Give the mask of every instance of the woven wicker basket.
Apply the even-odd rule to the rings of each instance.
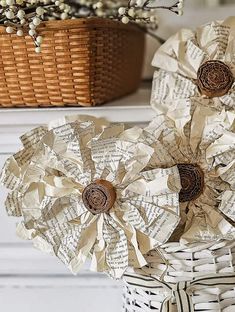
[[[98,18],[45,22],[38,30],[39,34],[43,36],[42,52],[37,54],[32,40],[30,36],[21,37],[7,34],[4,27],[0,27],[0,106],[4,107],[27,106],[33,107],[42,106],[60,106],[69,105],[74,106],[79,105],[88,106],[100,104],[132,92],[138,88],[140,82],[144,51],[144,33],[136,25],[125,25],[119,22]]]
[[[124,312],[145,312],[149,311],[164,312],[200,312],[235,312],[235,242],[222,242],[208,246],[203,245],[190,249],[186,249],[177,243],[169,243],[163,246],[159,253],[155,251],[150,252],[147,258],[149,265],[142,271],[136,273],[128,271],[124,277],[125,284],[124,293]]]

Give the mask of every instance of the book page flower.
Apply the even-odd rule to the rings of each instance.
[[[182,188],[179,194],[180,207],[181,213],[181,222],[172,238],[177,241],[180,240],[184,244],[198,242],[214,241],[222,239],[231,240],[235,239],[235,162],[234,158],[235,150],[235,133],[233,132],[235,113],[228,111],[216,111],[212,108],[201,105],[197,105],[192,112],[192,116],[190,122],[186,124],[183,130],[175,127],[175,123],[170,119],[161,114],[157,116],[141,134],[149,143],[155,150],[150,162],[152,167],[157,167],[167,168],[173,166],[177,166],[180,174]],[[155,143],[151,145],[151,141]]]
[[[234,33],[235,27],[235,17],[231,17],[223,21],[216,21],[197,28],[195,31],[187,29],[183,29],[166,41],[155,54],[152,64],[157,68],[154,75],[151,102],[153,108],[166,114],[170,117],[176,115],[184,125],[190,120],[190,111],[191,105],[199,102],[204,105],[209,107],[213,107],[221,111],[222,109],[231,110],[235,110],[235,69],[234,64],[235,60],[234,47],[234,43],[235,37]]]
[[[141,142],[137,143],[130,140],[121,138],[124,128],[123,124],[116,124],[104,127],[95,119],[87,121],[72,120],[53,123],[50,129],[45,128],[38,128],[23,136],[24,149],[17,153],[7,160],[2,172],[1,180],[10,190],[6,202],[6,208],[9,215],[21,217],[22,221],[18,227],[18,234],[25,238],[32,239],[35,246],[43,250],[54,254],[76,274],[87,258],[91,258],[91,270],[106,272],[116,278],[120,278],[128,266],[139,267],[146,265],[144,254],[153,248],[167,241],[180,221],[178,195],[180,188],[180,179],[177,167],[144,171],[154,151],[147,143]]]

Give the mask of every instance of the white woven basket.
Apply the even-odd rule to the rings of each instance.
[[[235,312],[235,241],[231,242],[224,242],[208,245],[196,245],[192,248],[188,249],[179,245],[178,243],[169,243],[164,245],[160,251],[151,251],[147,256],[148,266],[137,272],[126,272],[124,279],[125,283],[124,292],[124,304],[123,311],[128,312],[146,312],[150,311],[161,312],[203,312]]]

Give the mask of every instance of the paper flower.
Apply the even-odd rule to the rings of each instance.
[[[177,167],[166,169],[157,169],[143,172],[153,153],[153,148],[144,143],[133,143],[126,133],[125,138],[121,138],[124,129],[122,125],[114,125],[105,127],[96,120],[90,121],[79,121],[75,118],[52,124],[49,128],[44,127],[38,128],[28,133],[21,138],[25,148],[8,159],[2,172],[1,181],[11,190],[6,200],[6,207],[9,215],[23,217],[22,223],[18,227],[18,234],[22,237],[32,239],[36,247],[54,254],[66,264],[74,273],[78,272],[81,266],[88,257],[92,257],[91,268],[94,270],[107,272],[115,278],[121,277],[127,266],[140,267],[146,264],[143,255],[153,248],[167,241],[180,221],[178,197],[180,186],[179,173]]]
[[[182,129],[175,127],[175,120],[172,120],[160,114],[150,123],[148,127],[138,133],[135,130],[136,140],[140,141],[143,140],[148,141],[155,151],[150,162],[153,168],[157,167],[168,168],[172,166],[177,166],[179,170],[182,187],[179,196],[181,215],[181,223],[177,230],[173,235],[176,241],[180,240],[183,244],[198,242],[214,241],[222,239],[234,240],[235,236],[235,164],[234,156],[235,154],[235,134],[232,130],[235,114],[231,112],[223,110],[221,112],[198,104],[192,113],[191,121]]]
[[[168,40],[160,48],[156,53],[152,63],[157,69],[154,75],[151,102],[153,108],[166,114],[171,118],[172,115],[178,117],[183,123],[183,127],[190,119],[190,111],[191,105],[199,102],[203,105],[221,110],[224,108],[227,110],[235,110],[235,65],[234,41],[235,39],[235,17],[231,17],[223,21],[216,21],[205,25],[198,28],[194,31],[187,29],[183,29]]]

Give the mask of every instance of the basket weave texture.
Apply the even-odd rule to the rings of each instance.
[[[7,34],[4,27],[0,27],[0,106],[5,107],[27,106],[31,107],[46,106],[82,105],[87,106],[101,104],[134,91],[138,88],[140,82],[144,50],[144,33],[134,25],[125,25],[119,22],[100,18],[83,19],[59,21],[48,21],[38,28],[38,33],[44,37],[41,53],[36,54],[34,44],[30,36],[19,37],[13,34]]]
[[[189,249],[181,246],[177,243],[169,243],[163,246],[160,252],[151,251],[147,257],[148,265],[143,271],[137,272],[127,272],[124,277],[125,284],[124,291],[124,312],[145,312],[149,311],[170,312],[234,312],[235,310],[235,242],[223,242],[207,246],[200,246]]]

